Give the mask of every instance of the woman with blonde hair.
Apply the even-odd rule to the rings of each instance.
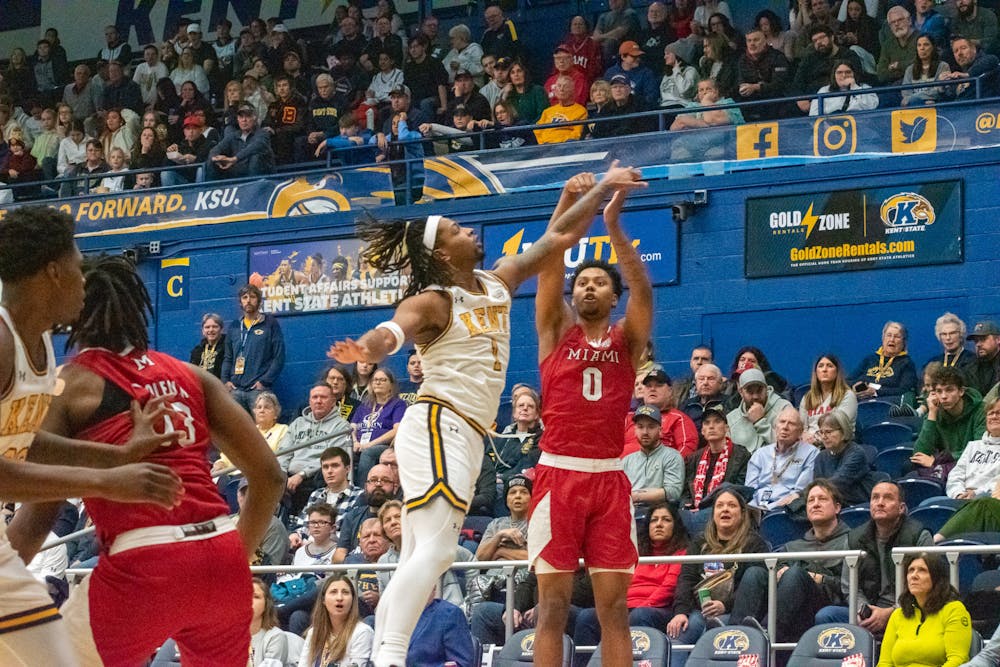
[[[370,660],[374,635],[374,631],[359,619],[358,599],[353,581],[347,575],[331,575],[323,580],[312,613],[312,624],[305,636],[305,645],[297,667],[330,667],[334,665],[348,666],[352,665],[363,666]]]
[[[847,382],[843,365],[837,357],[831,354],[824,354],[818,358],[813,367],[809,390],[803,397],[799,406],[802,421],[805,426],[802,438],[805,442],[821,446],[818,436],[819,420],[821,416],[836,409],[841,411],[850,421],[850,429],[849,438],[853,436],[857,412],[857,399]]]

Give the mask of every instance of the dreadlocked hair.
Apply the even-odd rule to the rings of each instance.
[[[102,256],[85,263],[85,299],[83,309],[67,340],[66,348],[97,346],[120,352],[130,346],[142,352],[149,348],[148,325],[152,309],[149,293],[131,262],[122,257]]]
[[[361,255],[369,264],[382,272],[404,272],[408,266],[410,270],[409,282],[402,297],[413,296],[428,286],[436,284],[445,285],[451,284],[452,276],[448,266],[434,257],[433,252],[424,246],[423,237],[427,218],[378,220],[367,213],[356,225],[357,235],[368,245]]]

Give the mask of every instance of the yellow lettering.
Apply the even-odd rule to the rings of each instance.
[[[167,282],[167,292],[169,296],[176,298],[183,295],[183,276],[171,276]]]
[[[473,322],[470,313],[461,313],[459,316],[460,321],[466,326],[470,336],[475,336],[484,332]]]
[[[486,309],[482,307],[476,308],[472,311],[476,318],[479,325],[481,329],[486,330],[488,327],[486,313]]]
[[[598,260],[602,260],[603,248],[605,244],[610,244],[610,236],[593,236],[589,238],[589,245],[594,246],[594,258]]]

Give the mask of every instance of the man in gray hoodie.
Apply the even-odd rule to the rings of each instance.
[[[791,404],[785,399],[776,394],[772,388],[767,385],[763,372],[755,367],[742,372],[739,378],[738,390],[742,399],[739,405],[726,415],[733,442],[744,446],[751,454],[764,445],[774,442],[773,428],[779,413]]]
[[[824,606],[843,604],[841,581],[843,559],[833,558],[826,560],[781,562],[778,567],[778,594],[777,642],[796,642],[807,629],[812,626],[815,613]],[[788,552],[834,551],[847,549],[850,527],[838,518],[841,507],[839,492],[828,480],[820,479],[810,483],[805,490],[807,517],[811,526],[802,539],[790,541],[785,545]],[[768,580],[766,568],[752,565],[745,573],[736,592],[730,619],[732,623],[758,625],[766,618]]]
[[[332,388],[325,383],[318,383],[310,389],[309,406],[304,409],[302,415],[294,420],[279,445],[279,450],[323,436],[337,434],[336,437],[316,443],[279,457],[279,463],[288,476],[286,484],[286,500],[290,516],[297,516],[313,491],[325,483],[318,474],[321,467],[320,454],[329,447],[339,446],[349,453],[352,449],[350,434],[350,426],[341,416],[338,410],[334,410],[335,402]]]

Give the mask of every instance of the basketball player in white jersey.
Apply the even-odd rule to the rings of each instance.
[[[637,171],[614,164],[595,187],[592,174],[581,174],[569,180],[544,235],[522,254],[501,259],[492,272],[477,269],[485,254],[473,230],[440,215],[407,221],[367,221],[359,224],[359,236],[368,243],[364,258],[381,271],[410,270],[410,282],[391,320],[381,323],[358,339],[334,343],[329,355],[343,363],[358,361],[379,362],[412,340],[421,354],[424,376],[415,404],[407,409],[394,442],[405,504],[400,565],[377,608],[374,667],[403,667],[411,633],[439,576],[453,563],[457,540],[482,462],[484,433],[496,416],[509,358],[511,293],[525,280],[538,272],[544,262],[563,262],[563,252],[577,243],[592,220],[592,211],[612,192],[643,187]]]
[[[0,221],[0,281],[4,281],[0,308],[0,502],[52,501],[70,497],[97,495],[127,502],[151,502],[172,508],[181,490],[181,480],[167,467],[145,464],[125,464],[177,439],[177,434],[157,435],[151,424],[161,423],[168,412],[163,401],[150,402],[141,412],[134,403],[135,436],[125,448],[65,439],[38,431],[57,388],[54,355],[49,331],[54,324],[74,322],[83,305],[82,257],[73,239],[73,222],[69,216],[45,206],[16,208]],[[76,665],[60,615],[44,587],[26,569],[24,565],[39,548],[39,542],[18,541],[20,516],[14,515],[9,537],[0,521],[0,665]],[[70,465],[89,467],[85,471]]]

